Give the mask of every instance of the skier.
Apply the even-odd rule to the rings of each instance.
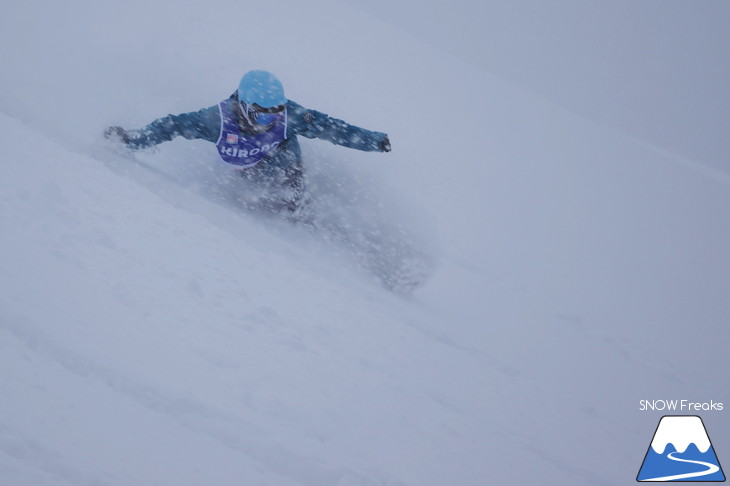
[[[282,84],[272,73],[260,69],[245,73],[236,92],[216,105],[194,112],[168,116],[158,119],[141,129],[126,130],[118,125],[105,129],[106,138],[119,141],[134,150],[148,148],[179,136],[189,139],[202,139],[215,143],[222,161],[237,167],[242,176],[276,194],[277,204],[291,212],[297,211],[303,202],[303,181],[301,151],[297,137],[318,138],[343,146],[365,151],[390,152],[391,146],[387,134],[368,130],[351,125],[320,112],[308,109],[286,98]]]

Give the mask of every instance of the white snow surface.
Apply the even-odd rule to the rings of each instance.
[[[6,2],[0,9],[0,483],[4,486],[127,485],[306,485],[361,486],[525,484],[614,485],[633,481],[658,416],[638,411],[640,399],[725,400],[730,277],[730,177],[719,170],[604,127],[508,83],[343,2],[268,2],[136,0],[125,2]],[[282,79],[290,99],[355,124],[391,134],[392,154],[356,152],[315,140],[302,140],[315,206],[328,229],[317,232],[241,208],[241,185],[206,142],[180,139],[134,155],[123,154],[100,138],[106,125],[141,126],[164,114],[197,110],[227,98],[246,69],[271,69]],[[381,278],[398,272],[403,259],[415,259],[423,284],[411,292],[391,291]],[[704,417],[715,438],[729,437],[730,427],[717,413]],[[719,453],[730,448],[716,439]]]

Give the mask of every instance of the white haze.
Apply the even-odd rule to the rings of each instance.
[[[723,170],[730,172],[730,138],[726,136],[730,121],[730,97],[726,93],[730,82],[730,37],[726,33],[730,18],[730,3],[711,0],[688,1],[680,0],[617,0],[608,2],[515,0],[507,2],[450,2],[435,0],[420,2],[417,9],[407,0],[372,0],[368,2],[347,2],[428,42],[432,47],[472,63],[494,74],[535,92],[593,121]]]
[[[345,2],[271,2],[135,0],[120,2],[6,2],[0,9],[0,484],[9,486],[112,485],[481,485],[492,483],[555,485],[612,485],[633,482],[661,412],[639,412],[640,399],[725,400],[730,276],[730,178],[703,158],[686,157],[627,125],[606,129],[604,115],[586,108],[580,116],[533,92],[552,93],[557,77],[525,83],[414,36],[394,3],[392,19],[384,6],[372,15]],[[244,71],[265,68],[282,78],[290,99],[364,127],[389,133],[394,146],[391,154],[356,152],[315,140],[303,140],[305,162],[324,230],[317,232],[241,208],[241,182],[220,164],[210,143],[180,139],[132,156],[120,153],[101,139],[105,126],[139,127],[162,115],[206,108],[231,94]],[[520,67],[546,62],[526,45],[554,42],[558,58],[575,30],[556,19],[551,32],[501,25],[505,40],[498,55]],[[719,412],[702,413],[721,461],[730,429]],[[384,279],[411,271],[423,281],[413,292],[391,291]],[[579,67],[567,62],[558,71],[565,80],[604,66],[587,55]],[[632,77],[634,53],[616,50],[613,64]],[[510,11],[518,26],[546,7],[536,1],[520,15]],[[722,33],[687,24],[692,38]],[[415,19],[434,7],[413,5]],[[703,138],[680,132],[696,148]],[[444,31],[454,37],[460,32],[458,23]],[[550,2],[562,12],[575,4]],[[641,91],[649,99],[655,95],[648,84]]]

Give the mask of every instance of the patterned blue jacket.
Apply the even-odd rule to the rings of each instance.
[[[270,167],[286,168],[293,164],[298,164],[301,157],[301,151],[297,138],[297,134],[309,138],[317,138],[350,148],[366,151],[383,151],[382,144],[387,137],[386,133],[370,131],[331,117],[324,113],[305,108],[290,99],[287,103],[287,138],[264,159],[263,163]],[[166,116],[155,121],[141,129],[128,131],[130,148],[138,149],[147,148],[181,136],[187,139],[201,139],[216,143],[220,135],[221,125],[220,107],[215,105],[195,112]],[[232,107],[237,102],[235,93],[222,103],[230,103]]]

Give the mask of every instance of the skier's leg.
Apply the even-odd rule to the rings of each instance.
[[[241,170],[240,174],[247,182],[246,190],[251,193],[246,195],[254,198],[251,206],[275,212],[285,212],[293,214],[298,212],[305,202],[304,179],[301,163],[298,159],[285,167],[263,163],[251,168]]]
[[[282,190],[282,202],[284,202],[287,210],[291,213],[295,213],[302,208],[305,202],[305,180],[300,160],[285,169],[283,175],[281,183]]]

